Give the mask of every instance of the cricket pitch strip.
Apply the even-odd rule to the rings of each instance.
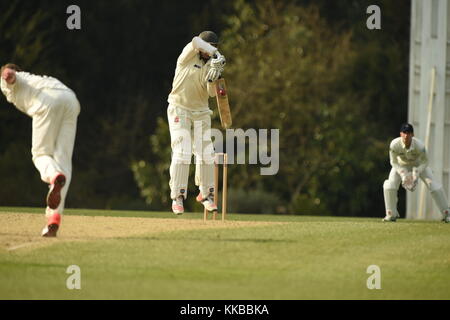
[[[275,222],[229,221],[222,222],[220,221],[209,221],[205,222],[200,219],[181,219],[118,217],[62,215],[62,223],[57,238],[45,238],[40,236],[40,232],[45,225],[46,220],[43,214],[17,213],[2,213],[0,216],[0,251],[14,251],[22,249],[33,249],[48,246],[67,241],[91,241],[104,239],[125,238],[143,235],[150,235],[160,233],[185,230],[221,229],[272,225],[283,223]]]

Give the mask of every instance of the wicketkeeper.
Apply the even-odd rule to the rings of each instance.
[[[41,180],[50,185],[46,200],[47,204],[45,214],[47,218],[47,223],[42,232],[42,236],[49,237],[55,237],[61,222],[61,215],[64,209],[65,200],[71,179],[72,173],[72,157],[76,132],[77,120],[80,110],[80,105],[74,92],[58,80],[52,77],[35,75],[22,71],[16,64],[5,64],[1,69],[1,89],[8,101],[14,104],[16,108],[32,118],[32,159],[35,166],[40,173]]]
[[[450,210],[442,185],[437,182],[434,177],[432,171],[428,166],[428,160],[426,150],[424,144],[418,139],[414,137],[414,132],[412,124],[402,124],[400,131],[400,136],[392,141],[390,145],[390,161],[392,168],[390,172],[388,180],[385,180],[383,187],[386,212],[386,216],[382,221],[396,221],[400,216],[397,210],[398,195],[398,191],[400,184],[408,191],[414,191],[418,183],[419,178],[423,181],[431,193],[432,198],[442,214],[444,222],[450,222],[449,214]]]
[[[170,184],[172,203],[172,209],[175,214],[182,214],[184,210],[183,202],[187,196],[188,177],[192,154],[194,154],[196,163],[196,174],[195,181],[200,190],[197,200],[202,203],[207,210],[214,211],[218,209],[214,202],[214,150],[211,138],[211,116],[212,112],[209,107],[208,100],[216,95],[214,82],[220,77],[226,63],[225,57],[218,50],[219,37],[212,31],[204,31],[185,46],[181,54],[178,58],[171,92],[168,98],[169,105],[167,112],[171,138],[172,156],[170,171]]]

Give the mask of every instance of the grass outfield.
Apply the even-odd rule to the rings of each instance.
[[[91,210],[67,210],[58,239],[45,239],[38,235],[44,224],[42,209],[24,208],[0,208],[0,299],[126,299],[191,300],[204,299],[208,300],[341,299],[450,299],[450,224],[433,221],[410,221],[402,219],[395,223],[382,223],[380,219],[265,215],[229,215],[227,222],[215,221],[202,222],[201,213],[187,213],[179,218],[170,213]],[[70,290],[66,288],[67,269],[71,264],[81,267],[81,290]],[[375,264],[381,269],[381,290],[369,290],[366,285],[368,277],[367,267]]]

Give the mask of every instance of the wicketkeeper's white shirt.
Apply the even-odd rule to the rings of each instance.
[[[390,148],[390,162],[393,168],[394,168],[398,171],[403,168],[409,168],[413,167],[417,168],[420,173],[426,168],[428,164],[428,160],[425,147],[423,143],[417,138],[413,137],[410,147],[406,148],[405,144],[403,142],[401,136],[391,141]]]
[[[9,84],[3,79],[1,79],[1,89],[8,101],[15,105],[17,109],[32,117],[39,109],[42,105],[39,96],[44,89],[56,89],[71,90],[57,79],[52,77],[35,75],[27,72],[16,72],[16,80],[14,84]]]
[[[169,104],[175,106],[183,108],[192,111],[204,111],[209,109],[208,99],[215,96],[215,87],[205,80],[207,74],[210,68],[210,60],[206,63],[199,57],[199,51],[194,48],[194,47],[191,41],[190,43],[186,45],[177,61],[177,65],[171,91],[168,98]]]

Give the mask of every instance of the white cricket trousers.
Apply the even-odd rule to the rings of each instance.
[[[66,178],[66,182],[61,192],[61,202],[57,209],[53,210],[47,207],[46,214],[49,215],[55,212],[62,214],[64,209],[65,201],[71,180],[72,172],[72,158],[76,132],[77,122],[77,118],[80,112],[80,105],[75,94],[71,90],[53,89],[44,89],[38,97],[37,101],[42,104],[37,113],[32,116],[32,157],[34,165],[40,173],[42,181],[50,184],[55,175],[60,172],[64,174]]]
[[[171,198],[175,199],[181,195],[186,199],[190,164],[193,154],[195,157],[196,168],[195,179],[195,184],[198,186],[203,197],[207,197],[209,193],[214,192],[214,149],[211,137],[211,110],[195,112],[171,105],[169,105],[167,111],[171,140],[172,156],[170,170],[170,180],[169,184],[171,191]]]
[[[431,169],[427,166],[421,173],[419,177],[425,184],[429,191],[434,201],[440,212],[443,212],[448,209],[449,205],[447,201],[447,198],[444,192],[442,185],[436,181]],[[401,183],[401,177],[393,167],[390,172],[389,177],[383,184],[384,196],[386,212],[389,212],[398,216],[397,205],[398,200],[397,193]],[[412,171],[412,168],[408,168],[407,167],[408,171]]]

